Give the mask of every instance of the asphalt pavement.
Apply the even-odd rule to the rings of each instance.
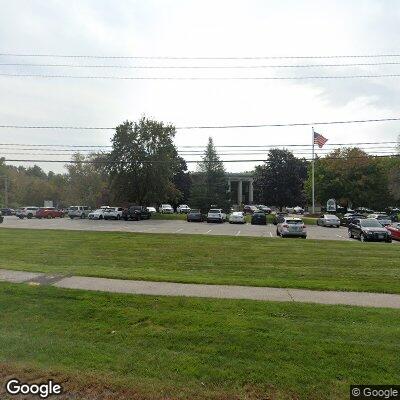
[[[265,225],[237,224],[230,224],[226,222],[222,224],[212,223],[197,223],[193,222],[189,223],[182,220],[163,220],[119,221],[111,220],[107,221],[72,219],[67,218],[57,219],[22,219],[11,217],[6,217],[0,228],[48,229],[71,230],[100,231],[134,232],[153,233],[188,234],[214,235],[243,236],[277,238],[276,231],[276,226],[272,224]],[[308,239],[336,240],[343,241],[350,241],[355,239],[349,239],[347,233],[347,228],[343,227],[338,228],[324,227],[313,225],[307,225]],[[279,240],[293,240],[291,239],[283,239],[279,238]]]

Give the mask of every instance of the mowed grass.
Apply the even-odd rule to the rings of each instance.
[[[84,378],[89,375],[110,389],[132,389],[144,398],[225,399],[343,399],[348,397],[350,384],[394,384],[400,379],[400,314],[398,310],[267,302],[120,295],[13,284],[0,283],[0,364],[7,366],[7,371],[18,371],[27,367],[32,371],[42,371],[41,376],[49,379],[56,373]]]
[[[72,275],[94,276],[127,279],[218,284],[227,284],[336,290],[366,291],[400,293],[400,246],[383,243],[369,243],[289,239],[285,240],[248,237],[159,234],[41,230],[0,229],[0,268]]]

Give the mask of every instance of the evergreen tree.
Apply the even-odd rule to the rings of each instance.
[[[220,159],[217,153],[211,137],[210,137],[203,157],[201,162],[198,163],[197,172],[193,174],[192,179],[193,181],[191,189],[190,204],[193,207],[200,208],[203,212],[207,211],[211,207],[221,208],[226,211],[229,211],[230,204],[228,188],[226,175],[223,163]]]

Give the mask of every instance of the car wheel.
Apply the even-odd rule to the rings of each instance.
[[[34,214],[28,214],[27,217],[28,219],[32,219],[33,215]]]
[[[350,229],[348,231],[348,236],[349,238],[353,238],[353,235]]]
[[[53,216],[49,215],[48,214],[47,219],[51,219],[52,217]]]
[[[359,237],[361,242],[365,242],[365,238],[364,234],[361,233],[360,236],[361,237]]]
[[[119,214],[117,216],[117,220],[120,220],[121,218]]]
[[[85,214],[81,214],[81,217],[79,218],[84,219],[86,218]]]
[[[280,236],[280,234],[277,228],[276,233],[277,234],[275,235]]]
[[[392,243],[392,239],[390,238],[385,241],[388,243]]]
[[[72,216],[70,216],[70,219],[73,220],[75,218]]]

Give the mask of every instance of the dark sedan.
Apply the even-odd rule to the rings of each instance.
[[[187,222],[203,222],[205,219],[204,215],[202,214],[200,210],[193,209],[195,210],[190,210],[190,211],[187,215]]]
[[[361,214],[350,213],[346,213],[340,220],[340,225],[343,226],[349,226],[350,223],[355,219],[363,219],[367,218],[363,215]]]
[[[349,225],[348,230],[348,234],[349,238],[356,238],[363,242],[366,241],[384,241],[390,243],[392,240],[390,232],[385,228],[375,219],[370,219],[354,219]]]
[[[3,216],[10,216],[15,215],[15,210],[14,210],[10,208],[1,208],[0,211],[1,212]]]
[[[266,220],[266,216],[264,212],[258,211],[259,212],[254,212],[251,218],[251,224],[254,225],[266,225],[267,221]]]

